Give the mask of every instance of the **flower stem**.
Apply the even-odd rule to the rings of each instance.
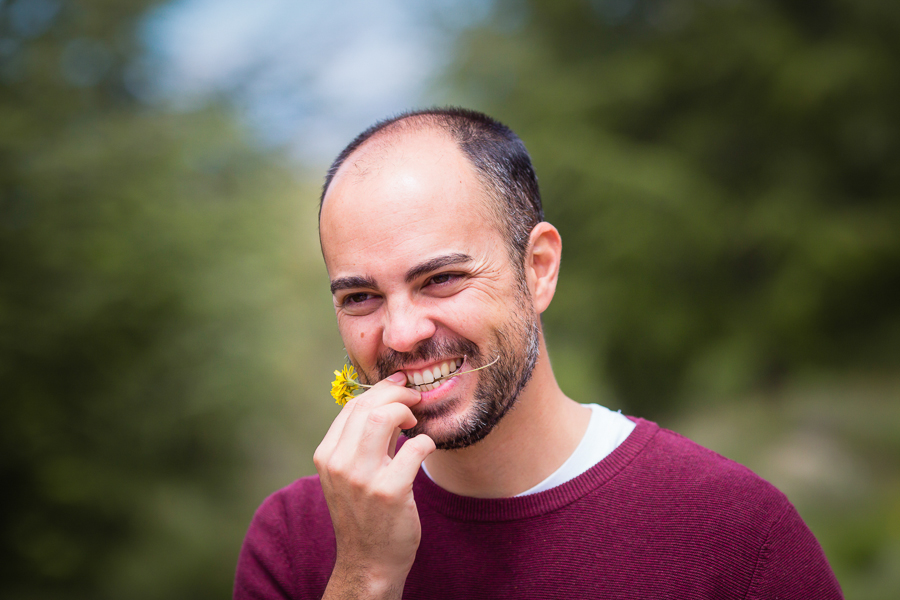
[[[495,364],[500,360],[498,355],[494,360],[480,367],[468,370],[469,371],[458,371],[442,377],[438,380],[447,380],[460,375],[464,374],[471,373],[484,369],[491,366]],[[361,387],[368,388],[374,387],[373,385],[369,385],[356,382],[355,383]],[[412,387],[408,382],[408,387]]]

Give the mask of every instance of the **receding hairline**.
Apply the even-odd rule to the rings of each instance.
[[[370,165],[374,168],[386,158],[391,149],[396,147],[402,140],[412,136],[433,133],[449,142],[464,160],[480,183],[482,188],[488,191],[477,169],[449,130],[449,119],[439,114],[424,113],[408,115],[390,123],[379,129],[352,150],[341,162],[338,168],[329,179],[323,192],[321,202],[323,206],[332,185],[339,175],[343,175],[350,166]],[[371,157],[364,155],[371,153]]]
[[[323,204],[335,180],[340,176],[344,176],[349,167],[364,167],[356,176],[364,177],[368,168],[375,168],[387,158],[392,149],[396,148],[403,140],[413,136],[432,133],[450,143],[472,168],[473,173],[477,176],[477,171],[472,164],[452,135],[446,128],[442,128],[435,123],[406,124],[407,121],[418,120],[426,115],[414,115],[391,123],[374,133],[345,157],[331,178],[322,196]]]
[[[496,229],[502,234],[504,233],[503,221],[505,212],[499,203],[503,199],[497,198],[494,188],[473,162],[450,130],[450,117],[441,114],[425,113],[418,113],[403,117],[386,125],[372,134],[346,156],[330,179],[322,195],[319,213],[320,222],[326,199],[336,180],[344,176],[356,177],[358,182],[366,176],[368,169],[364,169],[355,175],[346,171],[354,166],[367,165],[371,168],[378,168],[379,163],[385,160],[392,149],[411,136],[432,134],[448,142],[461,158],[478,185],[481,196],[481,202]],[[363,153],[372,153],[370,158]]]

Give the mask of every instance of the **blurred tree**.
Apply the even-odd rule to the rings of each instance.
[[[144,92],[136,26],[150,2],[17,0],[0,3],[0,196],[0,452],[4,492],[0,498],[0,578],[6,598],[227,598],[240,540],[259,497],[241,496],[245,455],[237,437],[238,423],[251,403],[280,393],[260,340],[269,325],[261,315],[271,308],[283,278],[270,236],[285,241],[290,225],[281,212],[298,187],[277,159],[250,146],[226,115],[211,108],[188,114],[166,114],[135,99]]]
[[[900,4],[878,0],[831,0],[812,4],[786,0],[498,0],[493,21],[462,37],[453,78],[461,102],[500,116],[519,132],[532,152],[541,180],[548,219],[561,228],[566,247],[559,295],[545,318],[565,379],[584,383],[577,391],[584,399],[592,394],[585,386],[606,384],[633,412],[653,416],[674,408],[690,394],[724,395],[778,385],[785,377],[809,369],[896,368],[900,361],[900,168]]]

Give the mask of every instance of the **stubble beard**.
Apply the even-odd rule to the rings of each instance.
[[[401,353],[389,350],[377,360],[378,381],[388,376],[407,364],[417,361],[434,361],[464,356],[467,363],[460,368],[468,370],[482,366],[498,358],[497,363],[471,376],[479,377],[470,407],[462,413],[458,414],[467,400],[460,396],[448,398],[437,405],[426,407],[414,406],[410,408],[418,421],[414,427],[402,431],[408,438],[423,433],[432,437],[437,448],[442,450],[466,448],[485,438],[514,406],[520,394],[531,379],[539,354],[539,332],[538,319],[530,304],[524,302],[513,311],[509,321],[495,330],[490,344],[485,349],[464,338],[437,340],[433,338],[423,341],[413,352]]]

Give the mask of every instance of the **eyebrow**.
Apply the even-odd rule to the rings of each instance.
[[[355,276],[351,276],[349,277],[344,277],[333,280],[330,286],[332,295],[338,291],[348,289],[364,288],[369,289],[376,289],[375,281],[371,278]]]
[[[409,283],[423,275],[446,266],[469,262],[473,260],[471,256],[463,253],[454,253],[446,255],[435,257],[424,262],[410,269],[407,273],[405,279],[406,283]]]

